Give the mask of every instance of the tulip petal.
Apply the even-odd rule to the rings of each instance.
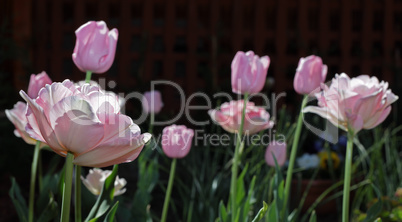
[[[97,118],[90,105],[88,102],[76,96],[70,96],[61,100],[50,110],[49,115],[51,125],[55,132],[59,142],[64,147],[76,155],[89,150],[96,146],[102,139],[104,134],[103,125]]]
[[[122,137],[124,138],[119,137],[114,140],[101,144],[97,147],[88,152],[78,156],[74,160],[74,164],[84,166],[100,167],[104,167],[124,162],[128,162],[134,160],[138,156],[142,149],[145,143],[149,141],[151,137],[151,134],[147,133],[142,134],[142,135],[134,137]]]
[[[38,129],[42,138],[46,141],[46,142],[54,151],[60,155],[65,156],[68,150],[65,147],[61,146],[48,120],[45,115],[44,110],[23,91],[21,89],[20,94],[28,104],[30,109],[29,108],[27,112],[32,112],[33,115],[36,120]],[[35,132],[37,132],[36,129]],[[43,91],[42,89],[41,92]]]

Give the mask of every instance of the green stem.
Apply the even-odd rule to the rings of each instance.
[[[170,200],[171,192],[172,190],[175,173],[177,159],[175,157],[172,162],[170,172],[168,185],[166,193],[164,202],[162,215],[161,222],[166,222],[167,215],[169,202]]]
[[[75,166],[75,222],[80,222],[82,221],[81,204],[81,166],[77,166],[79,165]]]
[[[284,214],[285,210],[286,210],[290,192],[290,188],[292,177],[295,159],[296,159],[297,150],[301,132],[303,121],[303,110],[307,103],[307,99],[308,97],[309,96],[305,95],[302,101],[302,103],[298,120],[295,133],[290,155],[289,164],[287,171],[285,185],[285,194],[282,214],[284,217]]]
[[[42,157],[41,152],[39,152],[38,157],[38,177],[37,175],[38,179],[39,191],[41,192],[43,188],[43,184],[42,180],[43,176],[42,178],[43,173],[42,166]]]
[[[240,155],[239,152],[240,148],[242,145],[242,135],[244,123],[246,107],[248,98],[248,93],[245,93],[244,98],[244,104],[243,108],[241,121],[240,128],[238,132],[238,136],[233,159],[231,173],[232,173],[231,178],[231,185],[230,192],[232,217],[232,221],[236,220],[237,205],[236,201],[237,185],[237,181],[238,167]]]
[[[151,112],[150,115],[150,119],[149,124],[148,133],[152,134],[153,130],[154,121],[155,117],[155,113]]]
[[[346,153],[345,162],[344,186],[343,193],[342,214],[342,222],[348,222],[349,220],[349,202],[351,175],[352,158],[353,150],[353,142],[354,136],[353,132],[348,132],[348,137]]]
[[[70,152],[67,153],[67,154],[65,166],[65,177],[63,187],[62,212],[61,210],[61,222],[69,222],[70,209],[71,199],[72,184],[73,170],[73,163],[74,155]]]
[[[29,207],[29,222],[33,222],[34,218],[34,201],[35,191],[36,175],[37,171],[39,154],[40,150],[40,146],[41,142],[39,141],[37,141],[35,146],[33,159],[31,169],[31,179],[30,188]]]
[[[92,72],[91,71],[87,71],[86,74],[85,84],[86,83],[90,83]]]

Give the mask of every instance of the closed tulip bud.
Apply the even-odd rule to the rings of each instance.
[[[116,48],[118,37],[118,30],[116,29],[109,30],[106,25],[104,21],[90,21],[78,28],[75,33],[76,35],[76,42],[72,58],[75,64],[81,71],[85,72],[89,71],[95,73],[104,73],[110,68],[113,63],[115,55]]]
[[[163,130],[162,141],[162,147],[164,152],[168,157],[173,158],[182,158],[186,156],[189,152],[191,148],[193,136],[194,136],[194,132],[192,129],[188,129],[186,126],[182,125],[172,125],[167,127],[166,126]]]
[[[40,90],[42,88],[47,84],[52,84],[52,80],[49,77],[46,72],[42,72],[36,75],[34,74],[31,75],[29,84],[28,89],[28,96],[34,99],[37,97]]]
[[[270,58],[267,56],[260,57],[255,55],[253,51],[249,51],[245,53],[239,50],[235,56],[231,64],[231,80],[232,90],[234,93],[241,94],[249,93],[251,94],[260,92],[263,88],[266,81],[266,77],[268,69],[270,62]]]
[[[282,142],[272,141],[269,145],[266,150],[265,157],[266,163],[270,166],[275,167],[275,158],[276,159],[278,166],[282,166],[285,164],[286,160],[286,158],[287,146],[285,142],[281,143]]]
[[[294,79],[294,88],[297,93],[302,94],[309,94],[315,90],[319,90],[321,83],[324,83],[327,73],[327,66],[323,64],[322,59],[317,56],[312,55],[305,58],[300,58],[299,62]]]
[[[142,98],[142,103],[143,109],[145,113],[159,113],[163,106],[164,105],[162,101],[161,94],[159,91],[155,90],[153,91],[145,92]]]

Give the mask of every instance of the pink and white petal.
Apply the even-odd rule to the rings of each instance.
[[[54,83],[51,85],[47,85],[43,88],[40,91],[37,99],[35,100],[38,105],[43,109],[46,116],[47,118],[48,116],[49,110],[57,103],[62,99],[69,96],[71,96],[75,93],[70,89],[70,84],[71,82],[66,80],[62,83]]]
[[[139,136],[141,131],[138,125],[134,124],[131,118],[125,115],[121,114],[110,113],[108,114],[103,114],[99,116],[98,116],[101,122],[103,123],[104,127],[104,138],[103,138],[101,143],[106,143],[110,140],[112,140],[118,137],[129,137],[130,135]]]
[[[365,129],[371,129],[377,126],[381,123],[387,118],[391,111],[391,106],[388,106],[388,107],[381,111],[376,113],[375,116],[368,121],[364,126]]]
[[[77,96],[70,96],[59,101],[50,111],[49,115],[52,126],[61,145],[69,151],[74,153],[74,155],[79,155],[95,147],[102,140],[104,133],[104,125],[98,120],[89,103]]]
[[[41,136],[50,147],[52,150],[61,155],[65,155],[67,151],[64,147],[61,146],[49,122],[44,113],[44,110],[33,100],[23,91],[21,89],[20,94],[27,102],[29,107],[27,113],[32,112],[33,118],[35,118],[39,132],[35,131],[39,135]],[[28,122],[31,126],[34,125],[34,120],[31,124],[30,119],[27,115]]]
[[[121,138],[119,137],[114,140],[101,144],[97,147],[88,152],[78,156],[74,160],[74,164],[83,166],[98,167],[104,167],[124,162],[131,161],[137,157],[142,149],[145,143],[149,141],[151,137],[151,134],[146,133],[139,136],[130,138]]]
[[[100,113],[104,112],[109,113],[119,113],[120,111],[120,102],[116,94],[112,93],[107,93],[101,92],[97,91],[99,92],[93,92],[89,94],[88,98],[91,105],[96,113]]]

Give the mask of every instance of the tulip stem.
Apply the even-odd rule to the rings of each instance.
[[[73,163],[74,155],[70,152],[67,153],[67,154],[65,166],[65,175],[63,187],[62,212],[61,210],[61,222],[69,222],[70,209],[71,201],[72,181],[73,173]]]
[[[231,201],[232,221],[236,221],[237,207],[236,199],[237,189],[237,181],[238,167],[240,155],[239,152],[240,148],[242,145],[242,135],[245,116],[246,107],[248,98],[248,93],[245,93],[244,98],[244,106],[243,106],[241,122],[239,131],[238,132],[238,136],[233,159],[232,163],[232,167],[231,172],[232,170],[231,180],[230,197]]]
[[[37,141],[35,146],[33,159],[31,169],[31,179],[30,188],[29,207],[29,222],[33,222],[34,220],[34,202],[35,190],[36,176],[38,164],[39,154],[40,150],[40,146],[41,142],[39,141]]]
[[[155,117],[155,113],[151,112],[150,113],[150,119],[149,124],[148,133],[152,134],[153,130],[154,121]]]
[[[91,71],[87,71],[86,74],[85,84],[86,83],[90,83],[92,72]]]
[[[167,189],[164,202],[162,215],[161,222],[166,222],[167,215],[169,202],[170,200],[171,192],[172,190],[175,173],[177,159],[175,158],[173,158],[170,171],[169,180]]]
[[[353,132],[348,132],[348,138],[346,151],[345,164],[344,185],[343,194],[342,215],[342,222],[348,222],[349,220],[349,206],[350,192],[351,172],[352,159],[353,149],[353,144],[354,136]]]
[[[296,159],[297,150],[299,142],[302,127],[303,121],[303,110],[307,103],[308,96],[306,95],[305,95],[302,101],[300,112],[296,128],[295,134],[293,139],[293,143],[291,148],[291,152],[289,161],[289,165],[287,171],[285,185],[284,204],[283,202],[282,216],[284,217],[285,212],[287,208],[288,201],[290,192],[290,188],[292,177],[295,159]]]
[[[77,165],[76,167],[75,165],[75,222],[80,222],[82,221],[81,206],[81,168],[82,167]]]

